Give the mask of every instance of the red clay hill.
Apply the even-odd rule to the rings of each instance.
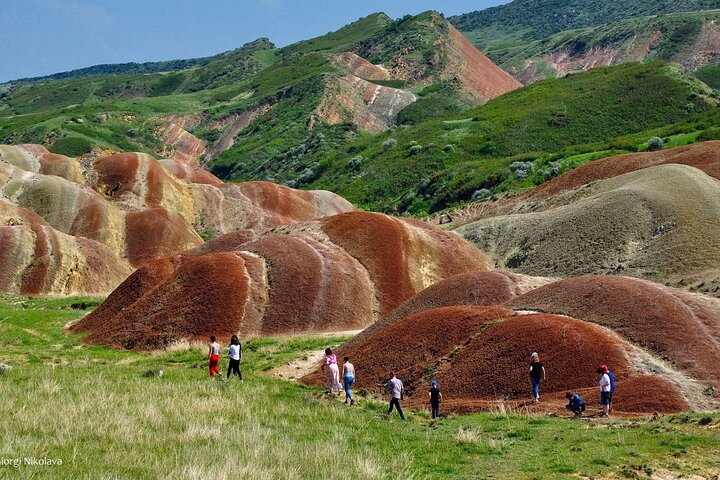
[[[694,167],[717,179],[720,179],[720,141],[708,141],[659,151],[634,153],[597,160],[562,175],[533,189],[528,195],[532,198],[539,198],[552,196],[565,190],[570,190],[595,181],[616,177],[634,171],[659,165],[672,164],[679,164]]]
[[[350,356],[356,368],[358,387],[371,389],[395,371],[407,386],[409,406],[425,407],[429,380],[439,379],[446,400],[445,411],[464,412],[496,408],[501,402],[513,408],[525,407],[529,410],[563,412],[565,391],[579,391],[592,404],[597,402],[595,370],[599,364],[610,364],[618,379],[616,411],[626,413],[674,412],[718,407],[720,378],[715,367],[720,359],[720,301],[714,298],[685,292],[633,278],[592,276],[555,281],[523,278],[500,272],[476,272],[451,277],[421,292],[359,335],[337,349],[338,356]],[[528,357],[531,351],[538,351],[547,367],[547,378],[542,387],[542,402],[538,407],[529,403]],[[319,369],[302,379],[304,383],[324,385],[324,376]]]
[[[238,332],[243,336],[355,330],[366,327],[416,293],[444,278],[469,271],[490,269],[490,264],[484,255],[455,235],[442,232],[420,222],[403,220],[373,213],[351,212],[328,217],[320,220],[277,228],[257,238],[247,232],[239,232],[215,239],[198,249],[158,260],[141,267],[94,312],[74,326],[72,330],[90,332],[87,341],[116,347],[143,349],[162,348],[178,340],[203,338],[213,333],[222,339]]]
[[[237,231],[252,231],[254,236],[277,226],[314,220],[326,216],[355,210],[351,204],[339,196],[323,191],[301,191],[266,182],[250,182],[242,184],[225,184],[193,163],[184,163],[176,159],[159,161],[149,155],[141,153],[94,154],[78,159],[52,154],[39,144],[0,147],[0,201],[3,205],[3,233],[0,237],[3,278],[0,290],[26,294],[62,294],[107,293],[117,286],[131,271],[147,262],[200,246],[205,238]],[[29,265],[49,263],[66,265],[58,268],[62,281],[30,281]],[[100,282],[91,270],[89,248],[97,258],[116,257],[106,263],[111,266]],[[35,212],[33,218],[19,212]],[[41,223],[46,234],[39,233]],[[63,241],[46,241],[46,237]],[[89,247],[98,243],[103,247]]]

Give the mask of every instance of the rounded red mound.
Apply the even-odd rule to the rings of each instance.
[[[483,306],[501,305],[523,292],[517,282],[517,275],[503,272],[473,271],[452,276],[436,283],[423,290],[380,319],[348,342],[349,347],[357,343],[403,319],[425,311],[443,307],[468,305]]]
[[[429,377],[435,375],[443,365],[449,362],[458,349],[463,347],[490,322],[496,319],[513,315],[512,310],[499,307],[485,307],[453,306],[422,312],[406,318],[377,332],[364,340],[341,346],[337,352],[338,357],[349,356],[358,373],[356,385],[362,388],[372,388],[375,384],[387,381],[393,371],[402,379],[408,392],[412,394],[423,386],[426,379],[429,383]],[[302,380],[307,383],[324,384],[325,378],[323,372],[317,371]]]
[[[698,380],[720,386],[720,375],[716,366],[720,363],[720,303],[715,299],[685,293],[647,281],[628,277],[602,276],[585,276],[563,280],[538,288],[512,300],[508,305],[516,309],[526,309],[568,315],[609,328],[624,338],[656,354]]]
[[[531,197],[547,197],[557,194],[564,190],[570,190],[595,181],[616,177],[634,171],[659,165],[670,164],[680,164],[695,167],[715,178],[720,179],[720,141],[710,141],[653,152],[632,153],[598,160],[568,172],[535,188],[527,194]]]
[[[359,261],[367,269],[377,289],[381,315],[390,312],[416,293],[444,278],[474,270],[490,270],[491,264],[486,256],[457,236],[443,232],[423,222],[403,220],[380,214],[364,212],[352,212],[325,218],[321,222],[323,231],[338,245]]]
[[[139,296],[134,292],[143,284],[137,278],[155,278],[150,271],[157,268],[157,263],[149,263],[118,288],[103,306],[75,327],[80,330],[100,329],[105,333],[91,337],[91,341],[98,342],[113,329],[120,333],[109,344],[141,349],[160,348],[182,338],[196,338],[201,328],[189,328],[192,313],[198,324],[205,325],[208,317],[225,316],[222,324],[214,324],[216,336],[228,336],[239,332],[242,336],[359,330],[376,321],[380,311],[386,311],[444,276],[487,267],[485,257],[454,235],[376,214],[357,213],[341,214],[345,237],[333,229],[335,223],[325,220],[278,228],[254,240],[254,234],[239,232],[216,238],[201,247],[183,254],[172,262],[172,273],[146,286],[146,291]],[[208,310],[184,310],[180,321],[175,306],[192,301],[205,305],[204,289],[206,285],[214,285],[214,293],[235,306],[231,312]],[[198,265],[207,260],[212,262],[222,253],[234,255],[243,261],[230,262],[224,269],[199,269],[192,274],[193,282],[183,282],[188,265]],[[152,236],[163,232],[160,227],[151,228],[153,217],[142,231],[149,232],[137,238],[137,242],[150,242],[136,251],[150,251],[152,245],[163,244]],[[225,275],[232,275],[245,286],[243,296],[226,286]],[[384,248],[383,241],[404,248],[394,256]],[[397,285],[385,277],[403,278],[403,297],[397,290]],[[141,321],[138,312],[156,312]],[[381,239],[374,235],[377,226],[384,229]],[[140,342],[145,334],[154,340]],[[356,242],[349,241],[351,234],[356,236]],[[372,243],[357,247],[364,240]]]
[[[516,408],[532,396],[529,374],[529,354],[538,351],[546,367],[547,377],[541,387],[541,396],[552,412],[561,410],[565,391],[579,391],[591,403],[598,394],[596,368],[603,363],[611,365],[618,381],[617,411],[633,413],[686,411],[690,408],[673,382],[661,376],[649,376],[642,362],[636,362],[632,345],[602,327],[569,317],[545,314],[516,315],[510,310],[498,307],[456,306],[425,311],[405,318],[352,346],[340,346],[337,356],[349,356],[356,368],[358,387],[370,388],[386,381],[393,371],[405,384],[410,406],[421,406],[427,403],[427,390],[431,379],[437,379],[446,400],[445,411],[465,412],[490,408],[503,401]],[[304,383],[324,385],[324,374],[319,370],[303,378]]]

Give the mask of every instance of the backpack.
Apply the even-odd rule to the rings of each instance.
[[[615,391],[615,380],[614,375],[612,371],[608,371],[608,375],[610,382],[610,391],[613,392]]]

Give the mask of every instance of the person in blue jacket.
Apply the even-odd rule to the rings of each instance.
[[[585,410],[586,406],[584,401],[581,396],[575,393],[567,392],[566,397],[569,403],[565,408],[573,412],[575,418],[579,418]]]

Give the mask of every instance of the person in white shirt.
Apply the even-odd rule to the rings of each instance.
[[[603,406],[603,412],[602,416],[608,417],[609,412],[611,393],[611,382],[607,371],[602,368],[598,368],[597,373],[601,375],[599,380],[600,394],[600,399]]]
[[[230,358],[228,368],[227,374],[227,378],[230,379],[232,373],[242,381],[242,374],[240,368],[240,364],[242,360],[242,348],[241,344],[237,335],[233,335],[230,341],[230,344],[228,348]]]
[[[378,384],[378,387],[383,387],[390,392],[391,398],[388,411],[389,416],[395,406],[402,420],[406,420],[399,401],[402,400],[404,396],[404,386],[402,381],[397,378],[394,372],[392,372],[392,377],[386,384]]]

